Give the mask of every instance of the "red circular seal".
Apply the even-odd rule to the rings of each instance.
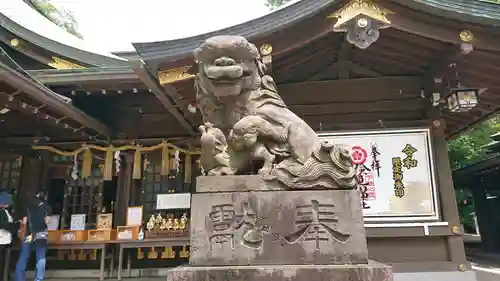
[[[363,148],[359,146],[353,146],[351,149],[351,156],[353,164],[357,165],[361,165],[364,164],[368,156],[368,155],[367,151]]]

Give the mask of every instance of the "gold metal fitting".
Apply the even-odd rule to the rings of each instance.
[[[261,45],[259,50],[260,50],[261,55],[264,56],[270,55],[272,53],[273,49],[272,45],[268,43],[265,43]]]
[[[458,266],[458,270],[461,272],[465,272],[467,270],[467,266],[464,264],[459,264]]]
[[[471,43],[474,39],[474,34],[469,30],[464,30],[460,32],[460,38],[462,42],[467,43]]]
[[[457,226],[452,226],[451,228],[451,232],[454,234],[460,234],[460,228]]]
[[[17,47],[19,44],[19,40],[16,38],[10,40],[10,45],[14,47]]]
[[[439,120],[435,120],[432,122],[433,126],[437,128],[441,126],[441,121]]]

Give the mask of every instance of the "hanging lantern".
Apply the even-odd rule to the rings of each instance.
[[[451,89],[451,94],[447,97],[447,101],[448,109],[452,112],[464,112],[468,111],[476,106],[479,102],[479,94],[478,96],[479,89],[475,88],[470,88],[461,87],[457,88]]]

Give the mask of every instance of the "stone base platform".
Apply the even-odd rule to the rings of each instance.
[[[201,193],[193,194],[191,208],[191,236],[189,265],[194,266],[229,266],[303,264],[312,265],[326,265],[365,264],[369,261],[359,193],[357,190],[319,190],[315,191],[264,191]]]
[[[170,270],[168,274],[167,281],[204,281],[208,280],[215,281],[276,281],[280,280],[293,281],[393,281],[392,267],[374,262],[369,264],[347,265],[297,265],[253,266],[228,266],[206,267],[180,267]]]

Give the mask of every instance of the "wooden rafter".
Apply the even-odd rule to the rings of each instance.
[[[346,41],[345,37],[344,40],[341,45],[339,54],[338,58],[338,62],[342,64],[349,60],[349,58],[353,48],[353,45]],[[339,79],[349,79],[350,77],[350,71],[346,67],[342,67],[338,70],[337,75]]]
[[[193,127],[182,114],[177,107],[173,104],[172,100],[174,100],[171,95],[167,94],[165,88],[161,86],[158,82],[153,76],[150,71],[147,67],[142,61],[135,61],[132,66],[136,74],[151,91],[168,111],[187,132],[191,135],[197,135]],[[170,91],[172,95],[177,95],[177,93],[172,93],[172,91],[176,89],[170,86]]]
[[[36,100],[66,117],[74,120],[83,126],[93,130],[99,134],[107,137],[111,137],[111,130],[106,126],[96,119],[93,118],[61,98],[61,97],[44,86],[33,81],[13,70],[2,62],[0,62],[0,76],[7,84],[11,85],[25,93],[35,100]]]
[[[456,65],[460,63],[470,52],[464,52],[461,46],[453,45],[441,55],[440,54],[438,61],[432,64],[431,68],[427,71],[426,75],[428,79],[433,79],[442,80],[446,76],[450,74],[449,71],[451,67],[455,64]]]
[[[398,12],[403,10],[402,9],[387,3],[385,7],[395,12],[395,13],[388,16],[391,23],[391,27],[408,33],[413,34],[443,42],[455,44],[460,44],[461,40],[459,35],[462,30],[458,25],[451,27],[443,25],[430,24],[418,19],[418,14],[413,17],[409,17],[407,12]],[[500,46],[498,43],[500,39],[499,37],[485,32],[474,32],[475,34],[474,46],[480,49],[495,51],[500,51]]]
[[[302,118],[315,130],[322,130],[339,126],[340,124],[359,123],[379,123],[380,127],[385,127],[385,122],[423,120],[425,117],[422,111],[391,111],[387,112],[370,112],[362,113],[340,114],[332,114],[308,116]]]
[[[17,155],[22,155],[29,151],[29,147],[21,146],[14,142],[9,142],[2,140],[0,140],[0,155],[2,155],[6,152],[10,154],[12,154],[12,156]]]
[[[74,89],[76,84],[89,84],[93,85],[110,81],[120,81],[120,84],[125,83],[141,83],[134,71],[129,67],[121,67],[119,68],[95,68],[91,70],[87,69],[74,70],[70,71],[52,70],[30,70],[26,72],[45,85],[65,85],[72,84]]]
[[[74,125],[70,125],[66,117],[62,116],[54,116],[44,112],[48,108],[45,106],[35,106],[22,101],[6,93],[0,91],[0,107],[7,108],[11,110],[17,111],[28,117],[31,117],[35,119],[40,120],[42,124],[46,124],[69,132],[69,134],[79,134],[83,137],[87,139],[94,139],[96,136],[87,132],[84,126],[75,127]]]
[[[297,105],[289,104],[288,107],[294,112],[300,116],[322,115],[331,114],[353,113],[357,112],[361,113],[366,112],[380,112],[389,111],[395,109],[399,111],[416,111],[424,109],[424,102],[421,98],[413,98],[398,100],[387,100],[364,102],[334,102],[315,104]]]
[[[309,81],[316,81],[329,78],[338,77],[338,79],[349,79],[350,74],[355,74],[360,75],[366,78],[382,77],[382,74],[372,69],[350,61],[338,61],[318,73],[315,74],[311,77],[306,80]]]
[[[290,104],[303,104],[314,103],[315,101],[328,102],[338,102],[342,101],[357,102],[363,102],[380,100],[412,98],[419,97],[422,86],[423,79],[421,77],[409,76],[403,77],[386,77],[322,81],[291,83],[277,85],[281,96]],[[370,94],[366,93],[369,88]]]
[[[338,56],[337,61],[326,68],[320,71],[307,79],[307,81],[316,81],[320,80],[337,78],[340,79],[349,79],[352,73],[367,77],[379,77],[383,76],[383,75],[374,70],[356,63],[352,62],[350,59],[350,55],[353,49],[353,45],[348,42],[344,39],[341,44],[340,49]]]
[[[12,95],[2,92],[0,92],[0,105],[5,108],[19,112],[26,116],[29,116],[42,121],[48,125],[62,129],[64,128],[69,130],[73,133],[81,130],[83,128],[74,128],[67,124],[64,116],[53,116],[49,114],[44,113],[45,106],[40,106],[38,107],[19,100]],[[83,136],[88,137],[92,136],[82,131]],[[10,113],[7,113],[7,117],[8,117]]]

